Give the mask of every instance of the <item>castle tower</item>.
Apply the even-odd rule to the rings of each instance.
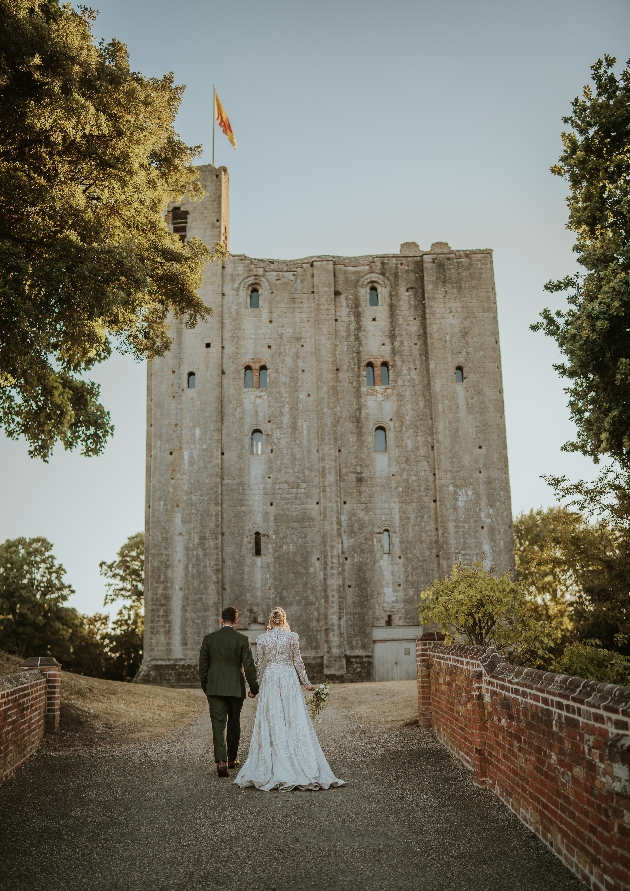
[[[195,685],[198,650],[203,635],[216,627],[222,607],[231,603],[240,609],[240,626],[254,641],[273,605],[282,604],[299,635],[310,676],[347,680],[414,676],[419,593],[455,563],[480,559],[505,571],[513,566],[512,525],[492,254],[489,250],[456,251],[439,242],[426,252],[407,242],[399,254],[353,257],[311,257],[290,261],[252,259],[238,254],[208,267],[201,294],[214,313],[192,330],[173,322],[173,350],[148,364],[146,615],[144,659],[139,681]],[[210,244],[229,238],[228,170],[206,166],[200,169],[206,198],[173,210],[173,226]]]

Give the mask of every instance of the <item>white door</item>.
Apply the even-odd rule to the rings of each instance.
[[[416,678],[415,640],[379,640],[374,642],[373,647],[374,681],[412,680]]]
[[[396,663],[398,680],[415,680],[417,676],[416,657],[416,642],[407,640],[396,641],[397,646]]]
[[[388,640],[374,641],[373,648],[374,681],[388,681],[397,680],[396,668],[397,670],[396,661],[397,641]]]

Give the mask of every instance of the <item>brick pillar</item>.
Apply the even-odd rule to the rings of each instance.
[[[444,635],[439,632],[423,632],[416,642],[417,676],[419,725],[424,729],[430,730],[432,726],[431,692],[430,677],[430,653],[434,642],[444,641]]]
[[[486,735],[486,723],[485,704],[483,694],[483,668],[473,672],[471,676],[471,698],[469,710],[470,718],[467,729],[467,733],[474,747],[472,756],[473,778],[475,783],[483,787],[487,785],[488,779],[488,767]]]
[[[61,666],[53,657],[30,657],[23,662],[20,668],[29,669],[37,669],[45,675],[47,684],[46,693],[45,728],[46,732],[53,732],[58,730],[60,714],[60,700]]]

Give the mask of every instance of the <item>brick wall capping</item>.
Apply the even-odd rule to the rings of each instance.
[[[61,664],[53,657],[29,657],[23,661],[21,668],[25,667],[55,666],[61,668]]]
[[[436,641],[433,646],[445,655],[472,661],[478,661],[488,677],[505,683],[518,685],[551,696],[605,712],[630,717],[630,687],[580,678],[514,665],[493,647],[472,646],[460,644],[447,645]],[[419,640],[425,639],[423,634]]]
[[[41,672],[36,669],[26,669],[28,670],[19,671],[10,675],[0,677],[0,694],[4,691],[12,690],[19,687],[28,685],[39,680],[45,680],[45,676]]]
[[[425,631],[419,636],[418,641],[430,641],[441,642],[445,640],[445,635],[438,631]]]

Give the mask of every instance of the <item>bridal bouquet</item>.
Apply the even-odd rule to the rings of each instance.
[[[319,714],[321,713],[328,703],[330,692],[329,686],[326,684],[320,684],[314,692],[311,698],[306,702],[312,719],[318,718]]]

